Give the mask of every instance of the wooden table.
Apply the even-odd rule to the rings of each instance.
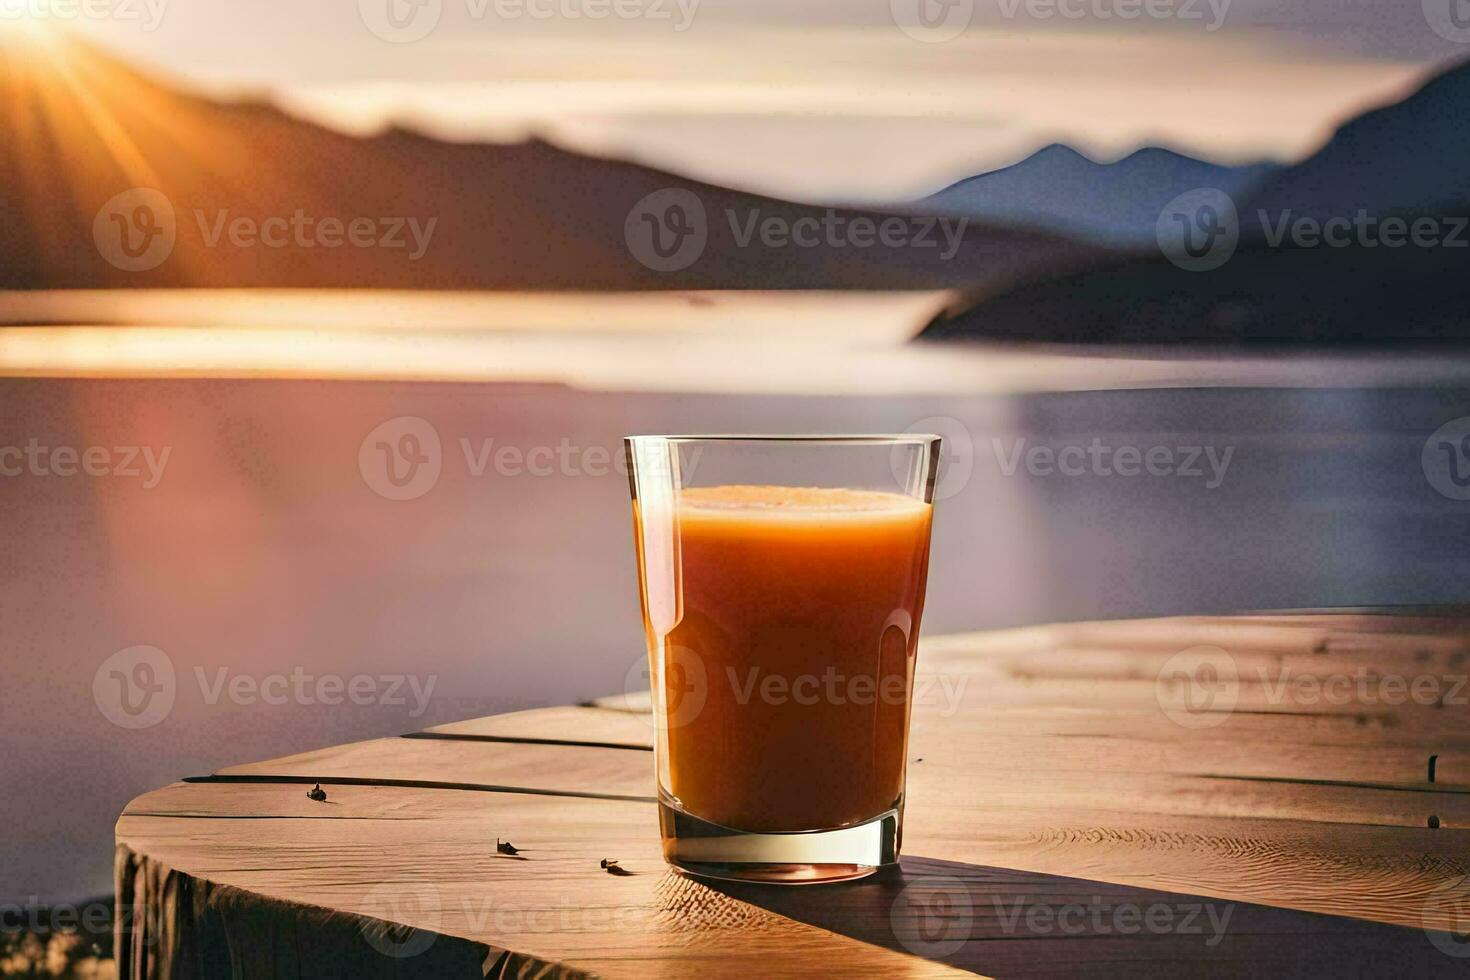
[[[670,874],[659,857],[646,697],[515,713],[231,768],[169,786],[132,801],[116,825],[117,899],[119,977],[265,976],[747,976],[1154,975],[1465,975],[1470,972],[1470,934],[1470,910],[1470,620],[1451,617],[1306,615],[1082,624],[930,639],[921,643],[902,871],[837,886],[782,888],[698,882]],[[307,798],[319,781],[327,801]]]

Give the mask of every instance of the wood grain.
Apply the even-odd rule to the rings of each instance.
[[[658,853],[646,695],[489,718],[221,770],[207,781],[175,784],[133,801],[118,823],[119,876],[145,883],[144,898],[169,943],[268,920],[277,938],[324,931],[324,949],[351,946],[366,968],[404,976],[432,961],[477,975],[726,976],[810,974],[942,976],[961,970],[1001,975],[1115,975],[1125,972],[1194,977],[1268,973],[1453,975],[1469,961],[1443,953],[1463,948],[1440,930],[1463,929],[1470,888],[1470,711],[1447,695],[1469,667],[1466,619],[1306,615],[1079,624],[925,640],[921,648],[910,753],[904,872],[844,886],[790,890],[702,884],[668,873]],[[1225,652],[1237,672],[1232,710],[1179,714],[1160,673],[1178,652],[1205,645]],[[1218,939],[1173,928],[1121,932],[1117,916],[1151,914],[1178,923],[1188,906],[1233,917]],[[1441,698],[1367,703],[1395,675]],[[311,917],[324,908],[356,924],[355,941]],[[1323,700],[1322,680],[1350,678],[1348,700]],[[381,954],[427,941],[426,959]],[[124,976],[163,976],[152,957]],[[327,786],[325,804],[306,798],[307,780]],[[1055,922],[1070,909],[1085,926],[1065,931]],[[613,856],[629,874],[610,876],[597,863]],[[520,855],[496,854],[495,838],[514,841]]]

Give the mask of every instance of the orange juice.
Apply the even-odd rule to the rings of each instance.
[[[716,824],[751,832],[786,832],[837,828],[868,820],[902,803],[909,703],[928,561],[931,505],[900,494],[856,490],[746,486],[683,488],[676,503],[677,555],[672,561],[676,615],[671,629],[658,636],[649,615],[648,583],[643,599],[652,648],[662,651],[667,670],[653,674],[668,705],[666,730],[660,733],[666,765],[664,790],[688,813]]]

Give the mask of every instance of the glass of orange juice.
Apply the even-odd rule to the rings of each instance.
[[[939,438],[930,434],[888,436],[637,436],[626,439],[642,605],[648,648],[663,856],[677,869],[701,876],[787,883],[834,881],[861,877],[897,861],[901,839],[908,730],[916,644],[925,594]]]

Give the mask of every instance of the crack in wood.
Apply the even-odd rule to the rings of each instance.
[[[629,743],[526,737],[465,733],[448,733],[427,731],[405,733],[399,737],[410,739],[522,744],[613,749],[652,752],[653,746]]]
[[[389,787],[457,790],[471,792],[505,793],[646,803],[655,803],[656,799],[651,796],[599,793],[590,791],[575,791],[447,781],[379,778],[327,777],[257,774],[214,775],[185,777],[183,783],[246,784],[314,784],[368,787]]]
[[[1433,795],[1470,795],[1470,789],[1460,789],[1444,788],[1439,785],[1433,787],[1396,784],[1323,779],[1199,773],[1186,773],[1182,775],[1206,779],[1285,784],[1345,787],[1395,792],[1418,793]]]

